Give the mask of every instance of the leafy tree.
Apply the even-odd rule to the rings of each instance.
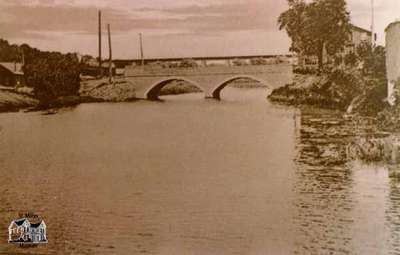
[[[278,19],[279,29],[285,29],[288,35],[292,40],[292,44],[290,50],[308,56],[317,56],[319,69],[323,69],[323,60],[324,52],[331,56],[334,56],[341,52],[350,38],[350,19],[345,0],[314,0],[310,3],[307,3],[303,0],[288,0],[289,9],[281,14]]]
[[[356,50],[356,54],[358,58],[358,61],[362,63],[362,72],[364,75],[368,75],[378,79],[386,80],[386,63],[385,48],[381,46],[373,47],[370,42],[365,41],[358,46]]]
[[[76,95],[78,93],[80,85],[80,76],[81,66],[78,58],[76,54],[64,54],[56,52],[47,52],[32,48],[28,44],[16,45],[10,45],[7,40],[0,39],[0,61],[8,62],[15,61],[22,62],[22,54],[25,58],[24,73],[27,85],[34,88],[34,95],[44,104],[48,104],[53,100],[62,96]]]
[[[351,52],[346,55],[345,54],[344,61],[346,66],[356,66],[358,62],[358,57],[356,53],[352,52]]]
[[[80,65],[77,56],[74,54],[68,54],[64,55],[60,53],[50,52],[52,53],[41,53],[42,57],[38,57],[30,61],[25,65],[24,70],[27,84],[33,85],[35,95],[42,103],[46,104],[59,97],[73,95],[77,94],[80,86],[80,80],[79,76],[80,72]]]
[[[21,53],[18,46],[16,45],[10,45],[8,41],[0,38],[0,60],[4,62],[9,62],[20,61],[21,59]]]
[[[280,30],[285,29],[288,35],[292,40],[290,51],[298,53],[304,53],[307,35],[305,30],[306,14],[306,10],[308,6],[304,0],[288,0],[289,9],[284,12],[279,16],[278,20],[279,28]]]

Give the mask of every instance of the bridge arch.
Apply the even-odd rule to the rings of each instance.
[[[173,81],[184,81],[189,83],[195,86],[201,90],[201,91],[206,92],[198,83],[192,80],[182,77],[167,77],[169,78],[162,79],[152,84],[147,90],[144,95],[145,95],[146,98],[150,100],[157,100],[161,89],[169,83]]]
[[[211,93],[213,98],[220,100],[221,98],[221,91],[230,83],[236,80],[241,79],[247,79],[256,81],[267,86],[267,88],[272,89],[270,85],[264,80],[252,75],[237,75],[226,79],[214,88],[212,89]]]

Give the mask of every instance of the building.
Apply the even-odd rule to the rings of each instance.
[[[366,42],[372,42],[372,32],[368,30],[351,24],[351,30],[350,39],[349,43],[345,47],[343,52],[339,54],[342,58],[346,55],[353,52],[355,54],[357,47]],[[298,56],[298,65],[304,68],[318,68],[318,56]],[[323,63],[328,64],[333,63],[334,59],[327,54],[326,50],[324,50],[323,55]]]
[[[25,80],[23,70],[22,71],[23,64],[14,62],[0,62],[0,86],[13,87],[21,87],[25,86]]]
[[[36,244],[43,243],[47,243],[46,231],[46,227],[45,222],[41,220],[35,223],[30,223],[27,218],[20,218],[22,219],[13,220],[9,226],[8,230],[9,236],[8,242],[13,243],[31,243]]]
[[[353,25],[351,25],[351,34],[350,43],[347,45],[346,50],[349,52],[355,52],[355,51],[360,44],[367,42],[372,42],[372,32],[366,29]]]
[[[388,102],[393,105],[395,103],[396,93],[399,94],[398,88],[396,88],[396,83],[400,78],[400,21],[396,21],[388,25],[385,30],[386,34],[386,68],[388,84]]]

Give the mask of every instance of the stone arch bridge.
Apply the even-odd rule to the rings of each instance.
[[[289,64],[273,64],[269,65],[228,66],[212,66],[185,68],[157,68],[148,66],[140,67],[126,67],[125,72],[125,78],[135,89],[136,98],[154,100],[158,99],[159,91],[166,85],[172,81],[186,81],[196,86],[204,92],[206,98],[211,98],[220,99],[220,93],[224,87],[234,80],[246,78],[257,81],[272,89],[279,87],[292,82],[293,76],[292,66]]]

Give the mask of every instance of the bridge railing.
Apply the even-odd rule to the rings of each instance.
[[[230,74],[246,74],[269,73],[274,73],[279,72],[280,74],[283,70],[292,71],[292,65],[287,63],[281,63],[283,64],[265,65],[257,65],[235,66],[206,66],[174,68],[167,68],[152,66],[127,66],[125,69],[125,76],[129,77],[136,76],[180,76],[207,75]]]

